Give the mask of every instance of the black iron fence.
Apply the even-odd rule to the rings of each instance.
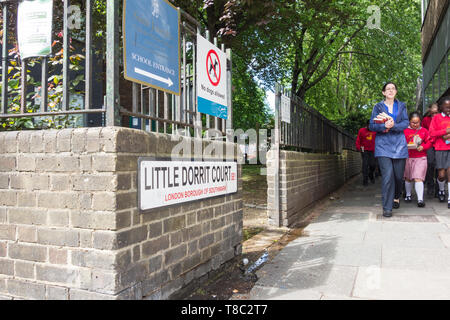
[[[299,150],[318,152],[341,153],[342,149],[355,150],[355,137],[337,126],[318,112],[306,104],[303,100],[296,96],[291,96],[289,92],[281,86],[277,84],[275,95],[275,125],[278,130],[278,139],[280,148],[284,149],[291,148]]]
[[[91,125],[86,121],[74,121],[76,117],[85,117],[90,114],[96,114],[101,118],[100,125],[114,126],[123,125],[150,131],[178,134],[182,128],[186,134],[198,136],[209,129],[214,129],[225,137],[226,130],[232,128],[231,83],[231,50],[221,46],[222,51],[227,52],[228,120],[198,112],[196,85],[196,35],[201,34],[211,42],[209,34],[202,31],[200,24],[180,8],[176,8],[180,15],[180,50],[181,54],[180,71],[180,96],[123,79],[123,73],[121,41],[121,32],[123,0],[107,0],[104,5],[106,13],[103,24],[104,31],[99,37],[94,21],[94,0],[54,2],[54,6],[62,6],[62,30],[54,42],[55,46],[50,55],[38,58],[21,59],[17,52],[17,43],[16,34],[11,27],[16,25],[18,0],[0,0],[3,23],[1,87],[0,122],[20,119],[55,119],[56,116],[73,118],[62,126],[84,126]],[[74,4],[80,8],[82,19],[79,30],[74,31],[70,20],[73,13],[71,8]],[[53,24],[61,19],[54,10]],[[212,39],[216,47],[218,39]],[[73,103],[73,97],[77,97],[77,103]],[[98,100],[99,90],[101,94],[100,103]],[[97,72],[102,74],[99,81]],[[8,128],[5,124],[0,130]]]

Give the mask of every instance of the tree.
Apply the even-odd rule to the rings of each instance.
[[[267,23],[247,29],[241,36],[239,51],[241,55],[252,56],[250,66],[269,88],[278,82],[291,89],[292,93],[297,95],[330,119],[339,119],[368,107],[382,99],[381,88],[386,81],[394,81],[399,87],[399,100],[406,101],[408,106],[414,106],[416,84],[421,71],[420,50],[420,1],[392,0],[381,0],[378,7],[370,7],[371,1],[340,0],[342,1],[297,0],[276,2],[276,12]],[[369,21],[378,11],[380,15],[380,28]]]

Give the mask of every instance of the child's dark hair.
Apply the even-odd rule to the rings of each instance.
[[[439,108],[436,102],[434,102],[429,105],[427,110],[425,114],[424,113],[424,117],[427,117],[431,115],[431,110],[434,105]]]
[[[417,111],[414,111],[410,113],[409,116],[409,120],[411,120],[413,118],[418,117],[422,122],[422,117],[421,113]]]
[[[390,82],[385,83],[382,89],[383,92],[387,90],[386,89],[387,85],[392,84],[394,85],[396,90],[398,90],[396,84],[392,82],[388,81]]]
[[[442,108],[443,104],[447,101],[450,101],[450,96],[443,96],[445,97],[441,97],[437,102],[440,113],[441,112],[443,111]]]

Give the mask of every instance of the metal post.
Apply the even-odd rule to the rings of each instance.
[[[47,110],[48,90],[48,82],[47,84],[48,78],[48,59],[47,57],[43,57],[42,62],[42,66],[41,87],[41,99],[40,112],[46,112]]]
[[[225,119],[221,119],[221,131],[224,132],[225,132],[226,128],[225,129],[226,125],[226,121]],[[222,42],[221,47],[221,49],[224,53],[225,51],[225,46]],[[226,61],[225,63],[227,63]],[[226,67],[225,69],[227,69]]]
[[[195,117],[194,124],[202,123],[201,114],[198,110],[198,100],[197,95],[198,97],[197,86],[197,72],[196,67],[197,63],[197,49],[195,45],[193,47],[193,62],[194,60],[193,67],[193,110],[195,113]],[[198,128],[194,127],[194,137],[199,137],[201,136],[202,128]],[[201,34],[201,30],[197,25],[197,33],[196,38],[198,34]],[[194,40],[197,41],[197,38]],[[198,134],[197,132],[198,129]]]
[[[219,119],[216,115],[214,118],[214,129],[216,129],[217,131],[218,127],[218,119]],[[213,42],[213,43],[216,47],[218,46],[218,42],[217,37],[214,37]]]
[[[140,114],[144,114],[145,106],[144,90],[144,86],[142,85],[140,85],[140,91],[139,89],[140,95]],[[146,120],[145,118],[140,118],[140,128],[141,130],[145,130]]]
[[[68,15],[68,9],[70,5],[70,0],[64,0],[64,13],[63,22],[64,20],[63,29],[63,97],[62,106],[64,111],[67,111],[69,108],[69,81],[70,83],[69,74],[69,50],[70,52],[69,43],[69,38]]]
[[[182,86],[182,104],[184,112],[184,118],[186,122],[186,123],[190,123],[190,115],[188,115],[188,109],[187,86],[187,81],[186,60],[186,37],[185,33],[183,33],[182,38],[182,50],[183,54],[182,59],[183,60],[181,68],[182,68],[182,77],[183,81]],[[185,27],[185,22],[183,22],[183,27]],[[185,30],[185,28],[182,29]]]
[[[2,102],[1,106],[0,113],[7,113],[8,99],[8,48],[7,44],[8,30],[8,4],[4,2],[2,7],[3,11],[3,34],[2,57]]]
[[[275,153],[274,156],[275,169],[274,172],[274,209],[275,211],[274,218],[275,225],[280,227],[282,224],[280,205],[280,183],[279,179],[280,161],[280,117],[281,93],[282,90],[278,84],[276,84],[275,89],[275,135],[273,152]]]
[[[208,129],[210,129],[210,115],[208,114],[206,114],[206,131],[207,129],[205,136],[207,138],[209,138],[209,133]],[[205,35],[206,38],[209,42],[210,40],[210,34],[209,30],[206,30]]]
[[[85,109],[90,109],[92,101],[92,70],[93,72],[92,63],[92,5],[91,0],[86,0],[86,29],[85,33],[86,45],[85,73]]]
[[[106,86],[106,126],[114,126],[119,125],[119,119],[118,115],[120,102],[119,99],[119,19],[117,18],[119,13],[119,0],[109,0],[107,3],[107,47]]]
[[[22,59],[24,60],[21,60],[22,65],[21,66],[21,104],[20,113],[23,114],[26,112],[26,97],[27,77],[27,68],[26,59]]]
[[[138,111],[138,96],[139,84],[135,82],[133,82],[132,85],[132,111],[133,113],[137,113]]]
[[[231,49],[227,49],[226,52],[228,62],[229,60],[229,65],[227,68],[227,93],[228,117],[226,122],[227,140],[229,142],[233,142],[233,136],[234,136],[232,132],[233,128],[233,118],[232,97],[232,53]]]

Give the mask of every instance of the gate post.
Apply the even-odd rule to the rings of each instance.
[[[273,150],[274,156],[273,155],[274,163],[274,216],[274,224],[279,227],[281,227],[283,222],[280,216],[280,192],[279,188],[280,182],[279,180],[280,162],[280,117],[281,95],[282,89],[278,83],[275,86],[275,141]]]
[[[119,13],[119,0],[109,0],[107,3],[107,22],[106,43],[107,41],[106,57],[107,61],[106,66],[106,126],[113,126],[120,125],[118,116],[120,104],[119,97],[119,21],[118,17]]]

